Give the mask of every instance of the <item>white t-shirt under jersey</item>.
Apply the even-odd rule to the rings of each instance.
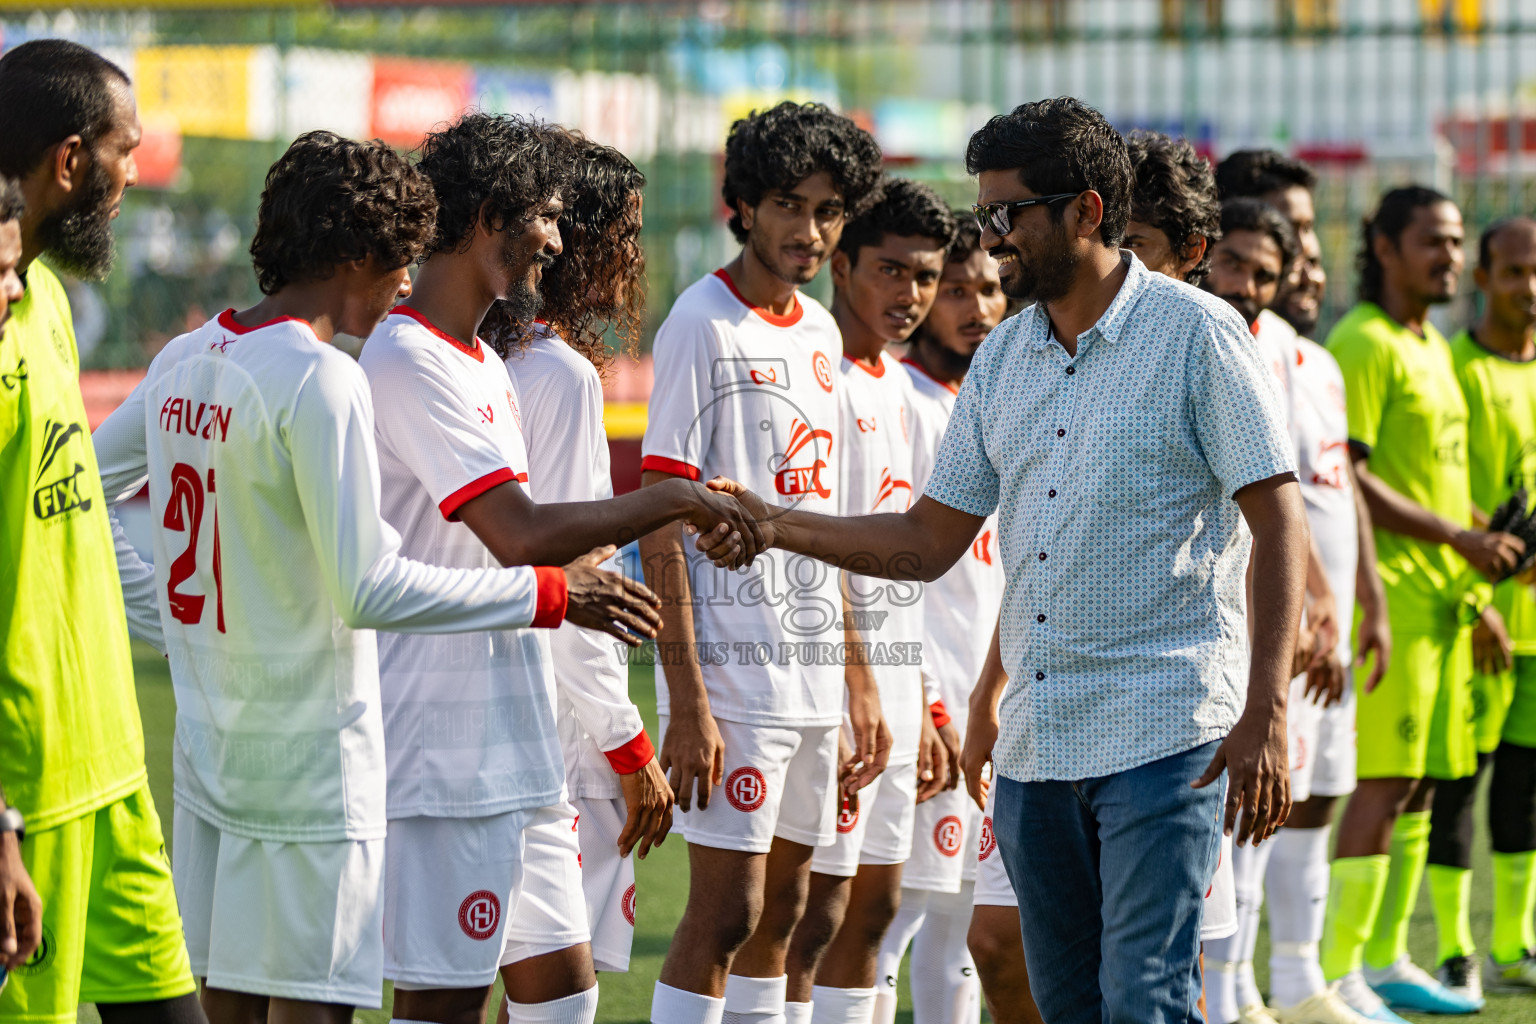
[[[368,382],[354,360],[319,340],[306,322],[289,318],[242,329],[227,312],[197,330],[172,340],[151,364],[145,379],[94,435],[108,502],[127,500],[147,481],[153,510],[154,597],[163,634],[145,637],[168,651],[176,696],[175,793],[178,806],[233,834],[262,840],[315,842],[382,838],[385,831],[385,752],[374,629],[485,630],[560,622],[565,600],[563,572],[524,567],[473,571],[425,565],[399,557],[400,536],[381,518],[379,472]],[[154,608],[137,620],[155,623]]]
[[[1314,541],[1339,610],[1340,640],[1338,653],[1344,664],[1350,663],[1352,618],[1358,550],[1357,511],[1348,468],[1347,421],[1343,376],[1335,359],[1320,345],[1300,337],[1289,323],[1268,309],[1260,313],[1256,335],[1265,360],[1281,385],[1289,431],[1296,446],[1299,480]]]
[[[550,805],[560,799],[564,772],[554,726],[552,673],[543,637],[524,628],[441,638],[380,633],[379,656],[389,780],[389,816],[477,817]],[[359,359],[372,388],[382,486],[382,513],[402,535],[402,550],[407,556],[451,566],[486,567],[498,564],[492,554],[455,513],[464,503],[502,483],[527,481],[527,462],[512,383],[502,361],[481,342],[469,348],[435,327],[414,309],[401,305],[372,332]]]
[[[839,373],[841,339],[834,319],[817,301],[797,293],[795,310],[784,317],[750,306],[721,270],[685,289],[659,329],[654,344],[655,376],[641,466],[704,481],[718,474],[737,479],[772,505],[841,515]],[[714,716],[747,724],[798,727],[839,723],[843,706],[841,600],[838,573],[821,561],[775,549],[763,553],[745,573],[717,568],[685,543],[693,589],[695,627],[703,678]],[[665,661],[675,653],[659,651],[659,712],[668,714],[668,693],[662,681]]]
[[[543,325],[538,325],[530,345],[505,359],[520,403],[522,428],[528,448],[529,488],[532,498],[541,504],[605,500],[613,497],[601,378],[592,363]],[[571,797],[612,800],[623,794],[616,773],[630,773],[647,764],[654,754],[639,711],[629,699],[627,663],[619,654],[617,639],[567,622],[549,636],[557,687],[556,720]]]
[[[957,730],[963,736],[968,722],[969,698],[980,675],[999,613],[1004,587],[1004,576],[997,537],[996,515],[989,515],[967,553],[943,577],[925,586],[923,605],[924,621],[923,657],[925,677],[932,679]],[[915,361],[903,360],[911,379],[913,398],[914,493],[921,494],[932,471],[938,448],[959,390],[933,379]]]
[[[913,399],[909,376],[891,354],[883,351],[874,369],[845,355],[841,360],[844,445],[841,458],[846,514],[853,515],[907,511],[914,499],[914,451],[911,419]],[[885,580],[849,573],[850,605],[870,655],[871,669],[879,688],[882,710],[892,735],[891,763],[916,759],[922,719],[927,706],[923,690],[923,583]]]

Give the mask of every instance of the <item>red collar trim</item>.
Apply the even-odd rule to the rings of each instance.
[[[1260,321],[1257,319],[1249,325],[1249,329],[1252,336],[1257,337],[1260,335]]]
[[[294,322],[303,324],[307,327],[311,326],[308,321],[301,318],[286,315],[277,317],[252,327],[246,327],[239,324],[234,318],[234,308],[229,308],[218,315],[217,320],[220,327],[237,335],[244,335],[278,323],[287,322]]]
[[[915,369],[920,374],[939,386],[943,387],[953,394],[958,395],[960,388],[951,382],[940,381],[934,377],[918,362],[910,358],[902,358],[900,362]]]
[[[777,327],[792,327],[803,318],[804,308],[796,293],[794,307],[789,314],[781,315],[775,314],[765,308],[754,306],[738,289],[730,275],[723,267],[713,273],[723,282],[734,296],[767,323]]]
[[[479,362],[484,362],[484,349],[477,336],[474,346],[467,345],[438,328],[419,311],[407,304],[398,304],[390,312],[407,316],[417,322],[435,336],[447,342],[455,348]]]
[[[877,362],[876,367],[872,369],[861,362],[850,357],[846,353],[842,356],[844,361],[862,370],[871,376],[876,378],[880,378],[884,376],[886,368],[885,360],[882,358]]]

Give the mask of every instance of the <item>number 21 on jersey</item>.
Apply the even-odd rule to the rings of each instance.
[[[185,593],[178,589],[196,574],[199,540],[206,504],[215,491],[215,478],[213,469],[207,470],[207,485],[205,491],[202,474],[189,464],[178,462],[172,468],[170,476],[170,494],[162,520],[165,530],[188,533],[186,548],[172,561],[167,582],[167,600],[172,617],[185,625],[198,625],[203,619],[206,595]],[[219,632],[225,632],[222,586],[222,571],[217,506],[213,502],[212,572],[215,591],[216,627]]]

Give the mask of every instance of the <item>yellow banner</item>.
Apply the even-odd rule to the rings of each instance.
[[[106,9],[131,9],[136,10],[173,9],[273,8],[278,7],[320,7],[324,0],[137,0],[29,0],[0,0],[0,10],[8,11]]]
[[[251,71],[255,48],[242,46],[178,46],[140,48],[135,55],[134,87],[143,120],[176,124],[184,135],[239,139],[252,137],[250,121]]]

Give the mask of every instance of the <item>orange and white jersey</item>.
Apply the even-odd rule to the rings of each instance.
[[[924,605],[923,671],[930,688],[930,703],[935,689],[961,735],[965,733],[968,717],[969,700],[984,663],[1002,600],[1004,576],[998,543],[996,514],[988,516],[969,551],[943,577],[925,586]],[[959,390],[932,378],[915,362],[904,360],[913,389],[914,493],[921,494],[932,471],[936,454]]]
[[[529,345],[504,361],[520,401],[522,427],[528,448],[529,488],[532,498],[541,504],[605,500],[613,497],[609,452],[603,419],[604,403],[601,378],[592,363],[543,325],[539,325]],[[615,638],[566,622],[549,636],[557,688],[556,719],[570,797],[596,800],[617,798],[623,793],[616,773],[628,774],[645,765],[655,755],[638,710],[629,698],[627,662],[620,655]],[[620,572],[616,563],[605,567]]]
[[[560,799],[564,773],[554,725],[553,677],[545,639],[531,630],[508,630],[448,637],[380,633],[380,669],[389,775],[389,816],[479,817],[553,804]],[[400,305],[372,332],[359,359],[372,389],[382,486],[382,512],[402,536],[402,551],[409,556],[442,565],[482,568],[499,564],[483,543],[456,515],[461,505],[501,484],[528,480],[528,465],[512,381],[501,359],[479,341],[468,347],[435,327],[416,310]]]
[[[318,842],[378,839],[385,835],[385,748],[374,628],[440,632],[558,624],[565,602],[564,574],[557,570],[439,568],[400,557],[400,537],[380,513],[380,477],[368,380],[353,359],[320,341],[307,323],[287,317],[244,329],[226,312],[197,330],[172,340],[152,363],[143,382],[94,435],[108,502],[124,501],[148,482],[153,518],[154,595],[164,633],[149,638],[167,650],[176,694],[175,793],[179,807],[231,834],[262,840]]]
[[[840,361],[842,384],[842,434],[847,438],[840,458],[846,496],[845,513],[850,515],[907,511],[919,493],[914,482],[913,394],[909,376],[894,357],[883,351],[874,369],[845,355]],[[879,687],[882,709],[892,734],[891,763],[897,764],[916,756],[921,724],[928,703],[923,692],[923,583],[891,581],[848,573],[849,604],[863,643],[868,645],[872,671]]]
[[[841,443],[839,403],[841,338],[832,316],[816,301],[797,293],[795,310],[783,317],[749,305],[722,269],[685,289],[658,330],[654,346],[654,380],[641,466],[705,481],[719,474],[740,481],[772,505],[829,514],[845,510],[838,464]],[[843,708],[842,613],[838,573],[821,561],[775,549],[763,553],[742,573],[717,568],[687,543],[698,657],[714,716],[751,725],[795,727],[837,724]],[[669,714],[662,667],[679,652],[659,651],[658,711]]]

